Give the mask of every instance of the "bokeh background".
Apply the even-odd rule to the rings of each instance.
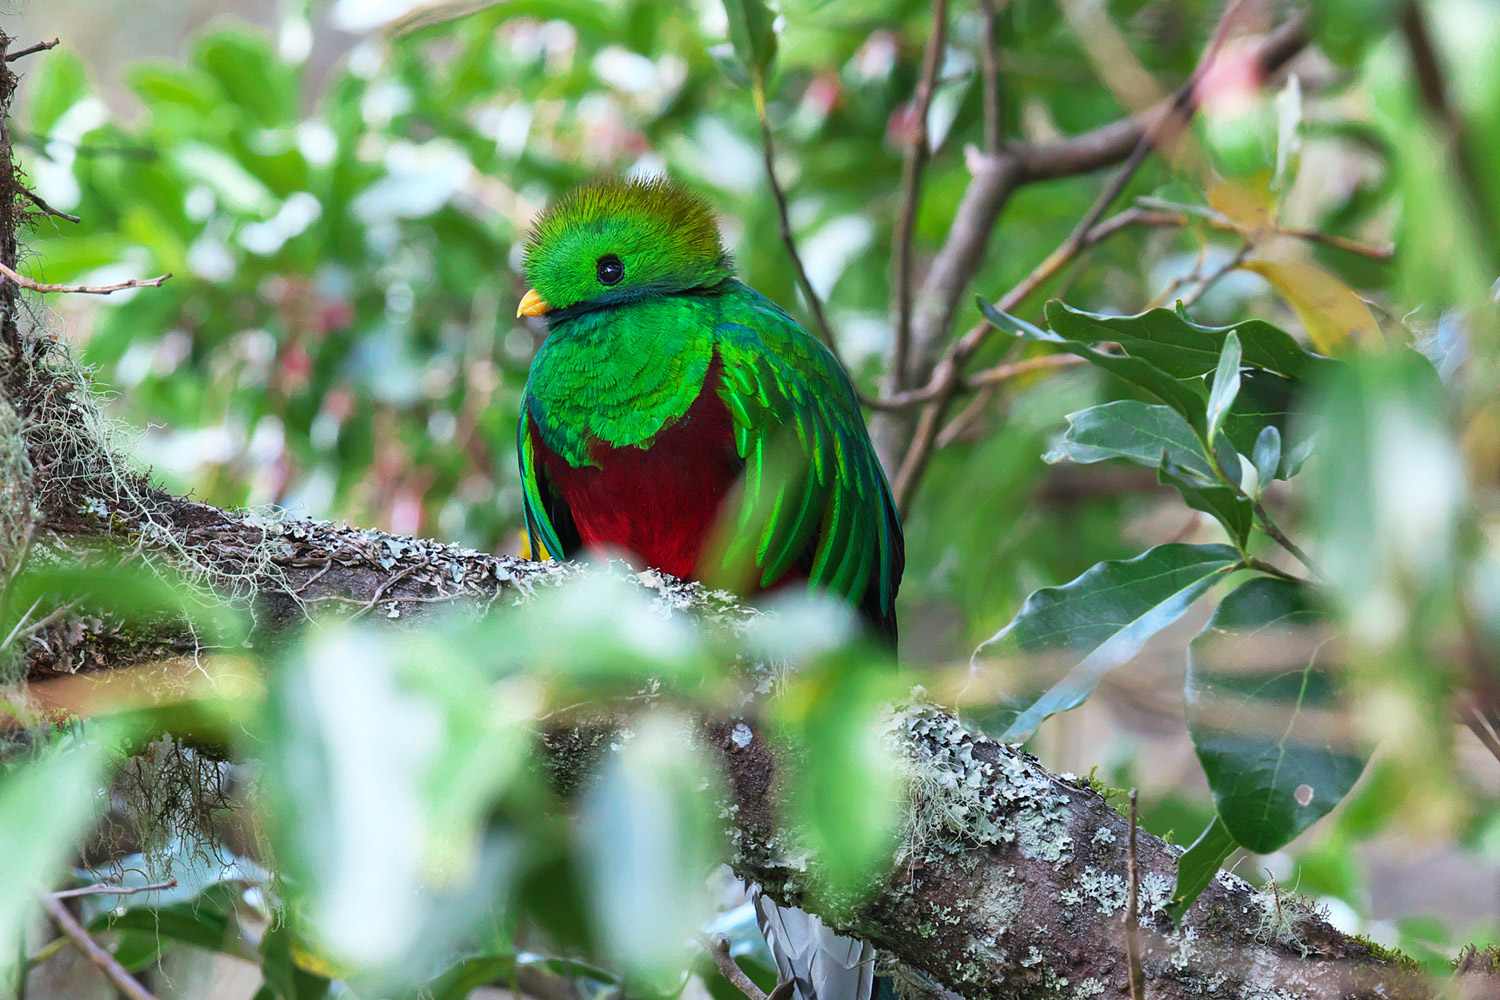
[[[374,0],[139,0],[41,0],[12,6],[6,29],[23,42],[61,36],[61,48],[24,64],[15,138],[38,193],[83,222],[42,221],[28,247],[27,272],[48,282],[103,281],[173,272],[162,289],[50,300],[58,330],[95,371],[132,456],[169,488],[220,505],[265,506],[514,553],[521,514],[513,445],[518,396],[542,331],[512,317],[522,291],[518,249],[530,218],[555,194],[600,171],[670,173],[712,197],[743,278],[804,317],[762,171],[754,106],[723,52],[725,15],[717,0],[513,0],[495,5]],[[1065,414],[1121,393],[1093,371],[1063,370],[1009,383],[937,457],[907,520],[908,567],[900,601],[905,659],[939,678],[1008,621],[1028,592],[1166,540],[1216,541],[1219,532],[1139,469],[1053,466],[1042,459]],[[913,89],[930,21],[925,5],[899,0],[786,0],[771,108],[794,229],[857,382],[874,396],[890,343],[891,240]],[[1392,34],[1399,3],[1319,3],[1313,47],[1266,93],[1226,83],[1204,109],[1194,136],[1218,172],[1260,197],[1282,222],[1381,245],[1449,220],[1412,201],[1414,169],[1401,161],[1404,137],[1418,132],[1413,102],[1391,96],[1407,72]],[[1458,796],[1439,810],[1405,808],[1413,767],[1375,763],[1347,803],[1281,854],[1240,861],[1240,875],[1276,878],[1323,903],[1338,924],[1419,954],[1451,955],[1462,942],[1500,940],[1500,770],[1467,731],[1453,734]],[[1142,789],[1144,825],[1185,842],[1204,826],[1213,807],[1182,723],[1182,646],[1203,618],[1189,616],[1077,711],[1050,720],[1031,745],[1047,765]],[[1007,128],[1032,141],[1093,128],[1133,109],[1052,0],[1012,0],[1000,15]],[[1087,254],[1047,289],[1081,308],[1130,314],[1190,292],[1241,248],[1237,236],[1208,226],[1124,233]],[[1298,249],[1305,272],[1328,277],[1381,324],[1427,343],[1462,336],[1434,289],[1467,273],[1465,235],[1455,229],[1409,268],[1320,245]],[[941,244],[967,177],[963,149],[982,135],[978,9],[958,3],[929,123],[936,146],[916,231],[920,263]],[[1098,177],[1027,186],[1007,209],[974,288],[991,298],[1015,283],[1063,239],[1097,194]],[[1427,3],[1458,102],[1476,116],[1478,141],[1498,156],[1500,12],[1490,0]],[[1216,8],[1196,0],[1125,0],[1104,8],[1130,53],[1166,89],[1191,71]],[[1263,316],[1297,330],[1322,284],[1290,290],[1238,269],[1194,296],[1193,316],[1208,323]],[[1193,176],[1151,161],[1129,193],[1200,204],[1209,197]]]

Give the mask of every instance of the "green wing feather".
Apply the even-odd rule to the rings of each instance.
[[[741,285],[725,308],[725,322],[715,330],[716,349],[724,372],[719,391],[734,422],[738,453],[745,462],[745,494],[725,560],[752,557],[763,587],[771,585],[792,569],[800,566],[813,584],[852,601],[894,639],[894,602],[904,562],[903,538],[890,490],[870,441],[852,383],[832,354],[772,301]]]
[[[536,558],[563,559],[572,553],[565,551],[549,512],[555,501],[549,486],[539,473],[531,429],[531,417],[524,404],[518,424],[517,452],[519,460],[523,493],[523,511],[532,555]]]

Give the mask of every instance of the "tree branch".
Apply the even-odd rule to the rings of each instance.
[[[55,38],[50,41],[36,43],[30,46],[5,54],[5,61],[10,62],[34,54],[54,48],[60,44],[60,38]]]
[[[894,236],[895,327],[893,356],[889,381],[893,391],[900,391],[908,384],[911,337],[914,230],[921,197],[922,175],[930,156],[930,138],[927,123],[946,44],[947,0],[933,0],[933,28],[927,42],[920,76],[913,102],[912,135],[903,164],[901,205]]]
[[[121,993],[132,1000],[157,1000],[150,992],[116,960],[114,956],[95,941],[70,913],[62,901],[53,894],[43,894],[43,905],[50,919],[71,942],[74,946],[99,967]]]
[[[80,217],[62,211],[52,206],[44,200],[33,190],[25,188],[22,192],[38,209],[48,215],[63,219],[76,224],[82,221]]]
[[[148,287],[158,287],[173,276],[169,273],[150,279],[132,279],[114,284],[95,286],[40,283],[19,273],[4,263],[0,261],[0,274],[9,279],[20,287],[41,293],[74,293],[106,295],[123,290]]]
[[[991,173],[975,173],[948,238],[930,270],[925,302],[929,304],[915,330],[913,368],[922,373],[924,358],[939,358],[926,369],[934,396],[922,412],[892,485],[899,510],[909,506],[938,436],[940,425],[962,383],[963,364],[989,334],[989,323],[979,322],[938,357],[939,346],[956,314],[958,301],[977,269],[1003,205],[1018,186],[1041,178],[1087,172],[1125,157],[1126,163],[1064,243],[996,304],[1009,312],[1085,245],[1088,234],[1152,148],[1173,138],[1172,133],[1185,128],[1196,108],[1196,85],[1216,54],[1239,4],[1230,4],[1195,71],[1173,96],[1142,116],[1133,116],[1098,130],[1041,147],[1016,148],[997,158],[972,157],[971,169],[989,166]],[[1268,75],[1308,44],[1304,15],[1295,16],[1264,38],[1254,57],[1262,76]],[[966,202],[982,176],[994,176],[989,188],[980,192],[990,199],[966,211]],[[887,453],[901,436],[881,427],[879,438]]]

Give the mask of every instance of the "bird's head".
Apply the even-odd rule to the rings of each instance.
[[[520,304],[517,315],[544,316],[565,310],[584,311],[718,284],[730,275],[731,261],[723,247],[711,209],[704,200],[667,179],[638,180],[608,179],[588,183],[568,191],[541,215],[535,223],[525,251],[525,274],[532,287]]]

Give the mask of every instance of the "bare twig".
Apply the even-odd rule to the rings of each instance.
[[[912,134],[903,165],[902,198],[894,239],[893,265],[895,289],[895,317],[896,323],[890,381],[893,391],[904,389],[911,374],[908,370],[911,342],[914,230],[921,197],[921,181],[931,150],[927,122],[946,43],[947,0],[933,0],[933,28],[927,42],[921,74],[917,85],[912,108]]]
[[[780,236],[793,265],[796,278],[814,320],[817,334],[837,359],[840,355],[835,335],[826,317],[822,303],[811,283],[800,255],[790,221],[786,195],[775,173],[775,144],[768,113],[763,85],[757,79],[753,93],[760,128],[765,176],[777,210]]]
[[[716,940],[710,940],[705,937],[701,939],[703,945],[713,959],[721,974],[750,1000],[769,1000],[768,996],[744,973],[731,954],[729,941],[725,938],[721,937]]]
[[[110,285],[95,286],[52,284],[38,282],[17,272],[0,261],[0,274],[10,279],[23,288],[42,293],[73,293],[106,295],[123,290],[148,287],[158,287],[171,277],[171,273],[148,279],[133,279]]]
[[[1141,960],[1139,917],[1139,881],[1137,843],[1138,815],[1138,792],[1133,787],[1129,794],[1128,868],[1128,895],[1126,911],[1124,916],[1127,959],[1129,967],[1131,1000],[1145,1000],[1145,976]]]
[[[1500,762],[1500,741],[1485,720],[1484,716],[1478,708],[1471,704],[1466,704],[1460,711],[1462,721],[1471,730],[1481,743],[1496,759]]]
[[[1420,98],[1427,114],[1441,130],[1449,146],[1448,152],[1462,180],[1462,188],[1483,219],[1493,219],[1495,215],[1488,201],[1484,177],[1483,159],[1476,150],[1468,127],[1451,98],[1439,54],[1421,0],[1407,0],[1402,9],[1401,29],[1412,63]]]
[[[42,898],[45,910],[52,921],[74,946],[99,967],[120,992],[132,1000],[157,1000],[112,954],[96,942],[78,922],[60,899],[50,893],[45,893]]]
[[[172,878],[163,882],[141,886],[129,887],[106,884],[99,884],[52,892],[53,896],[60,899],[94,895],[109,895],[126,896],[155,891],[170,890],[178,885],[177,879]]]
[[[52,206],[44,200],[34,191],[28,188],[23,188],[22,193],[40,210],[48,215],[63,219],[76,224],[81,222],[80,217],[64,212]]]
[[[60,38],[55,38],[50,41],[37,43],[7,54],[4,61],[9,62],[34,54],[54,48],[60,44]]]
[[[1005,140],[1003,98],[1003,84],[998,36],[998,9],[995,0],[979,0],[984,36],[981,51],[983,96],[984,100],[984,144],[986,153],[991,156],[999,155]]]
[[[1210,288],[1226,275],[1240,267],[1253,249],[1253,245],[1247,241],[1226,261],[1200,278],[1196,286],[1183,301],[1184,308],[1189,308],[1196,304]]]

